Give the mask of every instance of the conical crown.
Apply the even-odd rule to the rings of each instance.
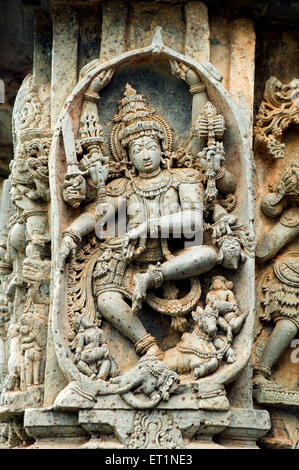
[[[146,100],[142,94],[138,94],[134,88],[127,83],[123,97],[119,102],[119,112],[114,118],[115,125],[112,131],[110,143],[112,152],[116,161],[124,158],[125,150],[133,140],[139,137],[146,136],[155,137],[159,139],[163,150],[171,150],[172,144],[172,136],[170,128],[164,120],[156,113],[154,109],[150,108]]]

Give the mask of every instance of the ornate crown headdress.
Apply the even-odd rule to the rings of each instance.
[[[34,182],[32,176],[29,170],[25,160],[15,159],[13,159],[10,164],[11,176],[11,180],[13,184],[17,184],[25,186],[32,186],[33,188]]]
[[[224,276],[218,275],[214,276],[211,279],[211,283],[215,282],[213,281],[219,280],[223,282],[226,282],[227,280]]]
[[[170,152],[172,148],[172,133],[170,128],[166,122],[158,115],[154,109],[150,108],[146,100],[142,94],[138,94],[132,86],[127,84],[125,88],[124,96],[119,102],[119,110],[118,114],[114,116],[114,120],[115,124],[111,132],[110,143],[111,151],[115,161],[120,163],[127,160],[127,154],[126,149],[133,140],[141,136],[148,136],[157,137],[161,143],[162,150]]]
[[[239,244],[240,248],[243,248],[246,254],[251,258],[255,256],[254,248],[254,240],[250,234],[240,229],[241,230],[235,230],[230,233],[223,236],[219,238],[215,241],[218,246],[218,247],[222,247],[223,243],[226,241],[230,242],[234,244],[236,240]]]

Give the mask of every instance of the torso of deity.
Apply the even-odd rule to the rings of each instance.
[[[168,239],[170,230],[166,230],[164,234],[155,227],[155,222],[160,217],[172,215],[191,208],[202,211],[204,189],[200,181],[200,175],[197,170],[189,169],[163,169],[159,166],[152,176],[151,172],[146,176],[139,174],[131,178],[119,178],[108,184],[106,188],[106,215],[101,222],[101,228],[114,217],[116,211],[123,212],[126,225],[119,223],[114,225],[115,235],[122,237],[129,231],[136,228],[146,221],[150,224],[149,231],[152,237],[145,237],[144,241],[140,243],[137,260],[160,261],[163,257],[161,242],[161,238]],[[86,211],[96,213],[97,207],[96,201]],[[107,236],[111,235],[108,228]]]

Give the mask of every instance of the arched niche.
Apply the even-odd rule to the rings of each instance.
[[[190,130],[191,116],[190,96],[186,84],[172,75],[168,60],[176,60],[189,66],[196,71],[206,86],[209,99],[224,117],[226,122],[224,145],[226,152],[226,166],[234,175],[238,182],[236,194],[238,203],[234,212],[253,238],[254,197],[252,179],[253,175],[251,143],[240,113],[230,94],[222,85],[214,71],[208,64],[201,65],[190,58],[166,47],[161,40],[155,36],[152,44],[148,47],[127,52],[107,62],[94,64],[89,73],[80,80],[66,101],[60,114],[54,134],[49,160],[51,196],[52,264],[52,286],[51,321],[56,354],[59,366],[65,375],[68,381],[79,380],[79,373],[72,361],[66,335],[66,309],[67,293],[66,276],[58,270],[58,255],[63,231],[80,214],[80,209],[70,209],[64,202],[62,196],[62,184],[66,168],[66,162],[61,129],[63,120],[71,118],[73,131],[75,138],[78,131],[80,114],[83,97],[93,79],[102,71],[113,68],[115,72],[111,82],[101,93],[102,98],[99,104],[99,118],[102,125],[107,126],[106,137],[109,131],[109,121],[117,110],[117,101],[123,94],[124,84],[128,81],[148,98],[149,102],[173,128],[175,136],[174,147],[182,145]],[[223,365],[213,374],[200,380],[205,382],[222,384],[231,383],[245,366],[250,356],[253,338],[254,308],[254,259],[248,257],[246,263],[229,276],[233,281],[237,300],[241,310],[248,312],[246,321],[239,335],[235,338],[234,347],[237,358],[236,363]],[[127,366],[134,363],[128,355],[126,359]],[[122,348],[122,343],[116,346]],[[174,112],[181,113],[173,116]]]

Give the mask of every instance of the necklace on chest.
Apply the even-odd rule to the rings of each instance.
[[[149,183],[147,180],[147,184],[143,186],[144,187],[138,185],[135,180],[132,180],[132,185],[135,193],[140,196],[144,198],[152,199],[162,194],[168,190],[171,187],[172,183],[172,175],[168,174],[164,179],[154,183]]]

